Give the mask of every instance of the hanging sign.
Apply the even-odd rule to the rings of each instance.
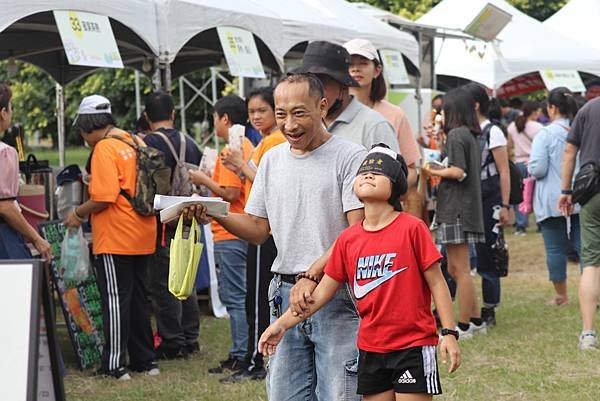
[[[587,91],[579,74],[576,70],[540,70],[539,73],[547,89],[551,90],[558,87],[565,87],[574,92],[583,92]]]
[[[480,12],[470,24],[465,28],[465,32],[473,36],[486,41],[493,41],[498,35],[512,19],[512,15],[497,7],[489,3],[480,11]]]
[[[69,64],[82,66],[116,68],[123,68],[122,60],[113,33],[108,17],[84,12],[76,11],[60,10],[53,12],[58,29]]]
[[[222,26],[224,27],[217,27],[218,36],[228,65],[230,74],[234,76],[253,78],[265,78],[265,74],[255,41],[252,33],[241,28]]]
[[[384,72],[389,83],[390,84],[397,84],[401,85],[410,83],[407,71],[403,60],[402,55],[399,51],[388,49],[383,49],[379,51],[384,68]]]

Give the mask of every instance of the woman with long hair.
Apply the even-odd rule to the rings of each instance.
[[[523,113],[516,118],[507,128],[509,138],[509,148],[514,149],[514,161],[522,177],[528,177],[527,166],[531,152],[533,140],[537,134],[544,126],[537,121],[541,112],[540,103],[533,101],[525,101],[523,105]],[[514,207],[516,219],[516,226],[515,235],[525,235],[528,224],[528,215],[521,213],[518,209],[518,207]]]
[[[268,287],[272,277],[271,266],[277,255],[277,251],[272,235],[266,242],[259,246],[248,244],[246,275],[246,312],[248,323],[248,340],[247,353],[243,365],[244,369],[220,380],[229,383],[250,380],[263,379],[266,375],[262,356],[258,351],[257,346],[260,334],[267,328],[270,322],[268,298]],[[224,166],[244,177],[245,193],[249,196],[258,166],[265,153],[273,147],[285,142],[285,138],[276,125],[274,106],[273,87],[263,87],[252,91],[247,98],[248,115],[251,125],[262,135],[262,140],[255,149],[248,163],[244,163],[243,157],[240,151],[233,150],[223,158]]]
[[[580,250],[579,205],[575,207],[570,217],[564,217],[557,208],[558,201],[561,195],[561,174],[563,155],[570,126],[577,112],[578,107],[571,91],[563,86],[550,91],[547,100],[547,110],[551,123],[539,131],[533,141],[531,149],[531,153],[527,167],[529,174],[535,177],[536,181],[533,204],[536,220],[540,225],[546,252],[546,261],[550,280],[554,285],[555,295],[549,302],[554,305],[565,305],[569,302],[567,292],[567,269],[568,245],[570,241],[578,255]],[[580,170],[577,163],[575,174]]]
[[[360,86],[350,88],[350,94],[354,96],[362,103],[383,115],[392,125],[396,133],[401,153],[409,169],[408,179],[409,187],[413,186],[416,181],[416,166],[420,158],[420,154],[417,142],[404,111],[399,107],[390,103],[385,99],[387,88],[383,72],[383,66],[380,60],[376,49],[370,41],[363,39],[354,39],[343,45],[351,56],[349,72],[353,79],[358,82]]]
[[[457,295],[459,307],[458,320],[458,329],[462,339],[471,338],[476,332],[485,333],[485,325],[482,321],[473,279],[470,273],[469,244],[485,243],[481,191],[481,154],[478,137],[481,131],[475,112],[475,103],[470,93],[461,87],[450,91],[444,96],[443,117],[443,126],[447,136],[445,148],[449,166],[437,170],[430,163],[423,168],[430,175],[442,178],[438,191],[436,214],[435,218],[438,224],[437,243],[447,246],[448,270],[457,285]]]

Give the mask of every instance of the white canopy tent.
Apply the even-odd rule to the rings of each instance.
[[[488,2],[512,15],[512,20],[500,33],[495,43],[485,43],[477,40],[441,38],[435,39],[435,68],[437,74],[459,77],[479,82],[493,89],[497,89],[504,83],[518,76],[543,69],[566,70],[576,70],[598,75],[600,71],[600,52],[583,44],[576,42],[523,13],[502,0],[444,0],[417,21],[420,23],[456,29],[464,29],[477,15]]]
[[[600,27],[599,23],[600,13],[600,1],[596,0],[570,0],[565,6],[545,21],[542,24],[557,31],[573,40],[593,48],[600,52],[600,42],[598,39],[600,36]]]

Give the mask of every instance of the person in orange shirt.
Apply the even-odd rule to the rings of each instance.
[[[215,261],[217,269],[219,297],[226,308],[230,318],[232,342],[228,357],[220,362],[219,366],[209,369],[209,373],[221,373],[226,370],[238,371],[246,368],[245,358],[247,350],[248,334],[248,326],[245,309],[246,289],[246,272],[247,242],[231,234],[214,220],[212,225]],[[215,195],[230,203],[230,213],[243,213],[248,195],[245,183],[247,177],[227,169],[223,163],[223,159],[231,152],[229,144],[223,151],[217,161],[212,178],[199,170],[190,170],[190,179],[197,185],[204,185]],[[235,95],[228,95],[215,102],[213,118],[216,134],[223,139],[230,143],[230,129],[235,125],[245,125],[247,121],[247,111],[245,101]],[[244,163],[247,163],[254,149],[251,143],[247,138],[243,137],[241,149]]]
[[[134,197],[136,180],[136,153],[134,148],[114,137],[120,137],[128,141],[136,140],[140,145],[145,146],[140,138],[134,138],[128,133],[115,127],[115,120],[112,114],[109,100],[101,96],[94,95],[82,99],[74,125],[80,132],[85,142],[93,148],[91,159],[91,178],[89,188],[90,200],[79,206],[65,219],[64,224],[70,228],[78,228],[87,216],[91,217],[94,260],[103,307],[103,320],[105,343],[103,348],[101,372],[120,380],[129,380],[130,376],[126,369],[126,355],[129,350],[129,368],[152,376],[160,374],[155,356],[150,318],[151,310],[145,286],[148,256],[155,252],[156,220],[154,216],[143,216],[137,213],[120,191],[125,191]]]
[[[248,322],[248,347],[245,359],[248,368],[221,379],[221,382],[232,383],[248,380],[263,380],[266,376],[262,354],[256,351],[260,334],[267,328],[270,322],[268,295],[268,288],[273,275],[270,270],[277,255],[277,251],[272,235],[260,247],[249,243],[246,269],[246,314]],[[250,122],[255,129],[259,131],[263,138],[254,151],[250,160],[246,164],[240,151],[232,151],[223,160],[224,166],[235,173],[241,173],[245,176],[246,194],[250,193],[257,169],[263,156],[272,148],[286,141],[285,137],[277,127],[275,119],[273,90],[272,86],[255,89],[247,98],[248,112]]]

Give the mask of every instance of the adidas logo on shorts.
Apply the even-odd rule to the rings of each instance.
[[[410,370],[406,370],[400,377],[397,382],[400,384],[415,384],[416,382],[416,378],[415,380],[409,371]]]

